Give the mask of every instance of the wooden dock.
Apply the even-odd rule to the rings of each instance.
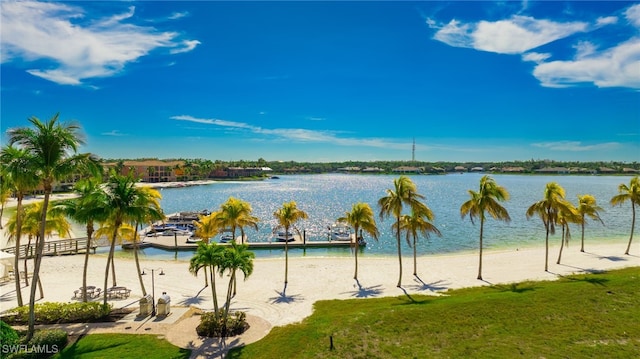
[[[151,247],[167,250],[195,250],[197,247],[197,243],[187,243],[187,236],[158,236],[156,237],[145,237],[143,242],[148,242]],[[295,234],[294,240],[288,243],[288,248],[347,248],[354,245],[353,237],[351,241],[330,241],[304,240]],[[286,243],[273,240],[268,242],[264,241],[258,242],[254,242],[245,239],[244,243],[248,245],[249,249],[284,249]],[[236,239],[236,243],[241,243],[241,239],[239,235]],[[215,242],[219,245],[225,246],[231,244]]]
[[[82,238],[64,239],[50,241],[46,241],[44,244],[43,255],[48,256],[85,253],[87,242],[87,237]],[[36,243],[32,243],[28,245],[26,244],[20,246],[19,251],[19,258],[30,258],[34,257],[36,250]],[[11,246],[3,249],[4,252],[10,253],[15,255],[15,246]],[[89,248],[95,253],[97,246],[95,242]]]

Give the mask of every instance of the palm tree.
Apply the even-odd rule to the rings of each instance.
[[[204,269],[209,268],[209,273],[211,281],[212,298],[213,302],[215,317],[219,319],[219,310],[217,297],[215,276],[216,268],[220,266],[223,260],[224,247],[219,246],[215,243],[207,243],[203,241],[198,243],[197,249],[194,255],[190,260],[189,272],[196,275],[200,268]]]
[[[619,185],[618,190],[619,194],[614,196],[610,201],[613,206],[622,204],[627,201],[631,202],[632,213],[632,217],[631,232],[627,248],[624,254],[629,255],[630,250],[634,231],[636,215],[635,206],[640,203],[640,176],[634,176],[630,181],[628,186],[623,183]]]
[[[587,194],[588,195],[578,195],[579,204],[578,205],[577,210],[581,217],[581,252],[584,252],[584,238],[586,218],[587,217],[598,221],[604,225],[604,223],[601,218],[598,211],[604,210],[599,206],[597,205],[595,197],[591,195]]]
[[[358,234],[362,230],[366,232],[376,240],[378,240],[379,233],[372,209],[369,204],[360,202],[353,204],[351,212],[345,212],[345,216],[338,219],[339,222],[345,222],[354,229],[355,239],[354,247],[355,259],[355,266],[354,279],[358,281]]]
[[[226,247],[222,254],[222,260],[219,268],[221,273],[228,269],[230,276],[223,315],[223,337],[226,333],[226,325],[232,297],[235,295],[235,289],[232,296],[232,287],[235,287],[237,269],[238,270],[242,271],[245,280],[253,273],[253,258],[255,258],[255,254],[248,250],[248,246],[244,244],[239,245],[232,241],[231,243],[231,247]]]
[[[413,247],[413,259],[414,264],[413,275],[417,277],[417,238],[419,233],[423,235],[424,237],[429,238],[430,233],[434,233],[441,237],[441,233],[438,229],[432,222],[434,220],[434,216],[431,210],[427,207],[428,211],[418,212],[412,210],[410,215],[402,215],[400,222],[400,231],[406,231],[406,240],[408,245]],[[412,238],[412,242],[410,241],[410,237]]]
[[[82,297],[83,303],[88,301],[86,289],[87,285],[87,279],[89,256],[93,238],[95,222],[100,222],[106,220],[106,213],[105,209],[99,206],[97,202],[100,192],[100,180],[95,177],[79,180],[74,186],[75,192],[80,196],[76,198],[62,201],[55,204],[53,208],[54,211],[60,211],[77,222],[85,225],[87,238],[84,261],[82,285],[83,290]]]
[[[123,176],[112,172],[108,182],[101,187],[104,193],[101,205],[108,210],[108,221],[113,224],[113,231],[111,238],[110,250],[108,255],[104,281],[104,288],[106,289],[108,285],[109,267],[113,260],[116,241],[119,227],[128,222],[141,222],[148,218],[162,218],[163,216],[158,200],[159,196],[148,190],[143,187],[137,187],[135,178],[131,176]],[[105,306],[107,302],[107,294],[105,289],[103,300]],[[113,275],[113,283],[116,284],[116,276],[114,270]]]
[[[557,182],[551,182],[546,185],[544,192],[543,199],[535,203],[528,208],[526,212],[527,219],[529,219],[535,215],[541,218],[545,227],[546,232],[545,243],[545,271],[548,271],[548,252],[549,248],[548,244],[549,236],[555,234],[555,226],[560,223],[558,217],[560,212],[569,212],[569,207],[572,206],[565,198],[565,191]]]
[[[258,227],[257,224],[259,220],[257,217],[251,215],[252,209],[250,204],[242,200],[230,196],[227,201],[220,206],[220,210],[217,212],[216,221],[220,227],[220,229],[230,228],[232,233],[232,238],[235,240],[236,229],[239,228],[241,232],[241,243],[244,243],[244,227],[251,227],[257,231]]]
[[[560,247],[558,259],[556,263],[560,265],[564,244],[568,245],[568,243],[571,237],[569,223],[574,223],[578,224],[582,223],[582,217],[578,211],[573,205],[569,203],[569,206],[565,209],[564,207],[558,214],[558,224],[562,225],[562,230],[561,247]]]
[[[28,118],[33,127],[25,127],[8,129],[9,144],[17,144],[29,152],[32,159],[32,168],[37,169],[38,178],[44,191],[44,197],[42,215],[40,227],[40,240],[36,248],[33,278],[30,294],[29,311],[29,320],[27,340],[31,339],[34,333],[35,315],[34,309],[36,285],[39,281],[39,274],[44,246],[45,225],[50,195],[52,193],[54,181],[62,179],[83,169],[97,172],[99,167],[90,154],[77,154],[77,149],[83,142],[79,133],[80,127],[75,124],[62,124],[58,122],[58,113],[48,121],[43,123],[36,117]]]
[[[195,227],[194,236],[201,238],[203,243],[209,243],[210,238],[214,236],[218,233],[220,229],[216,220],[217,215],[218,217],[218,212],[213,212],[208,215],[204,216],[199,216],[199,220],[193,222]],[[205,266],[203,269],[205,273],[205,286],[209,285],[207,273],[207,269]]]
[[[2,177],[4,185],[8,185],[14,192],[17,200],[16,213],[15,257],[14,258],[16,296],[18,306],[23,306],[23,301],[20,283],[19,259],[23,209],[22,203],[25,195],[36,187],[39,182],[35,172],[36,168],[33,164],[33,159],[29,151],[9,145],[2,148],[0,152],[0,161],[2,164]]]
[[[293,226],[295,229],[295,223],[308,217],[307,213],[297,208],[297,205],[295,201],[290,201],[282,205],[282,207],[275,211],[273,215],[278,222],[278,226],[285,228],[285,276],[284,283],[286,291],[288,280],[288,245],[289,231]]]
[[[396,219],[395,228],[400,228],[400,223],[404,204],[409,205],[411,210],[419,213],[424,212],[426,207],[420,200],[426,197],[417,193],[417,188],[414,181],[403,175],[394,180],[394,190],[386,189],[386,195],[378,200],[378,205],[381,209],[379,214],[381,219],[392,216]],[[395,231],[398,252],[399,266],[399,278],[397,287],[401,287],[402,275],[402,261],[400,235],[400,231]]]
[[[477,279],[482,280],[482,262],[484,225],[486,217],[485,213],[489,213],[494,219],[510,222],[510,217],[507,210],[498,203],[509,199],[509,192],[503,187],[498,185],[492,177],[485,175],[480,180],[480,187],[478,192],[471,190],[467,190],[471,198],[462,204],[460,211],[462,219],[468,214],[472,223],[476,217],[480,217],[479,254],[479,267]]]
[[[146,296],[147,293],[142,278],[142,271],[140,265],[138,251],[139,237],[138,228],[140,223],[146,223],[150,225],[156,221],[164,219],[164,215],[159,201],[162,197],[159,191],[150,187],[137,187],[140,192],[136,206],[142,209],[140,216],[131,219],[135,222],[132,242],[133,242],[134,257],[139,281],[141,288],[142,294]]]

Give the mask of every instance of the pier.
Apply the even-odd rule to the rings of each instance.
[[[82,238],[64,239],[49,241],[44,242],[43,256],[48,256],[85,253],[87,244],[87,237]],[[35,242],[30,244],[25,244],[20,246],[18,256],[20,258],[31,258],[35,256],[36,250],[36,246]],[[11,246],[3,249],[4,252],[10,253],[15,255],[15,246]],[[89,248],[95,253],[97,245],[94,241]]]

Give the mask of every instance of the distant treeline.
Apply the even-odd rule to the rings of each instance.
[[[273,173],[327,173],[331,172],[366,173],[388,173],[409,172],[432,173],[467,172],[482,171],[486,172],[527,173],[593,174],[627,174],[640,173],[640,162],[598,161],[591,162],[569,161],[539,160],[492,162],[450,162],[442,161],[436,162],[414,161],[362,161],[328,162],[268,161],[262,158],[255,160],[223,161],[217,160],[173,158],[165,161],[183,161],[189,166],[208,170],[233,167],[244,168],[270,168]],[[104,162],[113,162],[124,161],[124,159],[111,159]],[[143,159],[126,159],[129,160],[157,160],[157,158],[145,158]]]

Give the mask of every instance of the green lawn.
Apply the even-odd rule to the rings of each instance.
[[[83,337],[72,345],[67,347],[53,357],[54,359],[73,358],[139,358],[150,359],[189,358],[192,350],[179,348],[162,339],[158,339],[156,335],[143,334],[145,335],[125,334],[91,334]]]
[[[469,358],[605,358],[625,358],[640,357],[640,268],[631,268],[602,274],[579,275],[552,282],[532,282],[448,291],[443,297],[418,296],[371,299],[336,300],[317,302],[313,315],[298,324],[274,328],[268,336],[259,342],[231,351],[229,358]],[[333,336],[334,349],[330,351],[330,336]]]

